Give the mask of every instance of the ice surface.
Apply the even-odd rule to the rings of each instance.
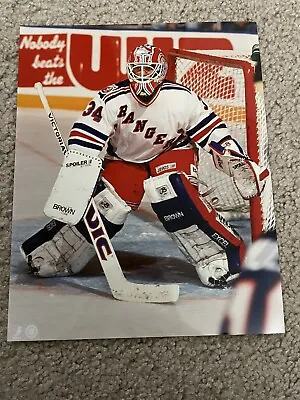
[[[37,278],[28,274],[26,264],[19,251],[19,247],[23,241],[43,226],[48,220],[43,216],[43,207],[55,178],[62,158],[57,144],[43,110],[20,109],[18,113],[16,156],[15,190],[11,258],[11,281],[10,290],[8,340],[35,340],[87,338],[164,336],[187,335],[210,335],[219,333],[219,326],[232,289],[210,289],[202,286],[193,266],[188,263],[159,223],[149,212],[149,204],[136,213],[130,214],[124,228],[113,240],[113,244],[125,275],[129,281],[147,283],[180,283],[180,299],[175,305],[146,304],[129,303],[113,300],[98,260],[94,258],[78,276],[59,278]],[[73,112],[55,111],[55,115],[64,135],[72,125],[76,116]],[[249,243],[249,221],[233,221],[244,238]]]

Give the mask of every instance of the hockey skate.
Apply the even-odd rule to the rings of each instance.
[[[196,268],[197,273],[202,283],[207,286],[212,287],[216,287],[223,288],[229,286],[239,277],[239,273],[233,274],[229,272],[228,265],[227,257],[225,253],[220,253],[215,255],[208,258],[203,259],[197,263]]]

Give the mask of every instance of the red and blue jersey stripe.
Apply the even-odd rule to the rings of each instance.
[[[74,144],[93,149],[101,151],[105,144],[108,139],[108,136],[101,132],[95,129],[90,126],[80,122],[76,122],[73,126],[70,133],[68,141],[68,145]]]
[[[202,147],[204,147],[206,143],[207,143],[212,132],[216,129],[226,128],[227,127],[220,117],[219,117],[213,112],[210,113],[210,114],[198,123],[198,124],[191,128],[186,132],[187,134],[193,141],[194,142],[198,144]]]

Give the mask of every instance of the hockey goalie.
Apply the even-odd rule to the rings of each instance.
[[[138,208],[144,195],[150,200],[152,208],[165,229],[186,257],[195,267],[202,284],[213,288],[227,286],[238,276],[245,251],[245,245],[238,232],[225,221],[198,190],[198,149],[202,148],[211,154],[215,167],[231,177],[242,197],[249,199],[261,193],[268,171],[260,167],[247,156],[237,141],[232,138],[226,125],[203,100],[187,87],[166,79],[168,66],[165,55],[159,48],[146,44],[136,48],[129,57],[127,64],[128,79],[114,84],[98,92],[74,124],[69,135],[67,152],[62,166],[45,208],[45,214],[53,219],[48,224],[22,244],[21,251],[27,262],[31,273],[40,277],[66,276],[78,273],[94,255],[94,249],[82,218],[91,198],[94,200],[110,238],[114,237],[122,228],[129,213]]]

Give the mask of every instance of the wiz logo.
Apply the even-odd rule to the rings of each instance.
[[[92,202],[88,208],[86,215],[86,220],[91,231],[90,233],[102,260],[107,260],[107,256],[113,253],[110,245],[107,240],[102,225],[103,223],[97,211]]]

